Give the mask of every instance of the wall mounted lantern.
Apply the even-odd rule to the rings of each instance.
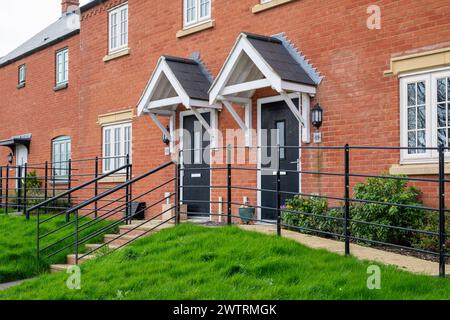
[[[13,163],[13,154],[11,153],[9,153],[7,157],[7,160],[10,165]]]
[[[318,129],[322,126],[323,118],[323,111],[322,107],[318,104],[316,104],[313,108],[311,112],[312,112],[312,125],[317,129]]]
[[[169,145],[170,143],[170,137],[169,137],[165,134],[162,135],[162,140],[165,145]],[[166,126],[166,130],[170,133],[170,129],[169,126]]]

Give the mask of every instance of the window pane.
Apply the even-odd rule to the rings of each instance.
[[[446,134],[447,130],[445,129],[439,129],[438,132],[438,146],[444,145],[444,146],[446,145],[446,141],[447,139]]]
[[[111,22],[110,40],[111,49],[113,49],[117,47],[117,13],[112,13],[110,19],[111,19],[110,24]]]
[[[439,104],[437,109],[438,117],[438,127],[445,127],[447,123],[446,118],[446,111],[445,104]]]
[[[418,111],[417,116],[418,116],[417,123],[417,128],[420,129],[425,129],[425,106],[420,106],[422,107],[418,107]]]
[[[115,128],[114,131],[114,169],[115,169],[119,168],[121,159],[120,157],[121,155],[121,128]]]
[[[416,129],[416,109],[415,107],[411,107],[409,108],[408,109],[408,130],[412,130]]]
[[[425,94],[425,83],[423,82],[419,82],[417,85],[417,103],[418,105],[422,105],[426,103]]]
[[[111,157],[111,131],[110,129],[106,129],[104,132],[105,136],[104,154],[105,158],[105,166],[104,170],[106,171],[110,171],[110,167],[111,159],[108,157]]]
[[[194,162],[195,164],[199,164],[201,163],[202,145],[202,132],[200,131],[195,131],[194,134]]]
[[[200,3],[201,3],[200,8],[200,18],[208,17],[210,13],[209,14],[210,8],[210,1],[208,0],[201,0]]]
[[[128,39],[128,11],[127,7],[126,7],[121,10],[121,39],[120,46],[124,46],[127,45]]]
[[[412,106],[416,105],[416,84],[414,83],[410,84],[408,84],[408,106]]]
[[[285,146],[285,122],[277,122],[276,124],[277,134],[277,138],[276,140],[278,146],[283,147]],[[280,148],[280,158],[283,159],[285,158],[285,150],[284,148]]]
[[[426,145],[426,134],[425,130],[419,130],[417,136],[417,146],[420,147],[424,148]],[[421,149],[423,150],[417,150],[417,153],[425,153],[425,150]]]
[[[438,102],[442,102],[446,101],[446,83],[445,79],[438,79],[437,84],[437,100]]]
[[[447,78],[447,96],[446,98],[447,102],[450,102],[450,78]]]
[[[410,132],[408,132],[408,147],[416,147],[416,132],[414,131]],[[408,152],[410,154],[416,154],[416,150],[414,149],[409,149]]]

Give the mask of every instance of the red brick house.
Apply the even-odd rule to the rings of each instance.
[[[131,155],[134,176],[171,159],[180,139],[182,149],[189,142],[192,148],[212,146],[210,162],[189,151],[193,165],[221,166],[214,160],[224,156],[218,151],[231,141],[226,138],[226,129],[237,129],[235,145],[251,147],[244,166],[263,169],[262,151],[267,143],[294,146],[342,146],[346,144],[369,146],[436,147],[440,142],[449,147],[450,121],[447,116],[450,108],[450,3],[445,0],[382,0],[378,1],[256,0],[229,1],[215,0],[127,0],[94,0],[80,8],[80,26],[71,24],[76,13],[66,9],[79,1],[64,1],[62,18],[25,44],[0,60],[1,113],[0,144],[10,148],[0,148],[0,163],[4,165],[11,148],[18,164],[73,159]],[[427,176],[437,174],[437,153],[431,150],[388,150],[352,150],[351,160],[352,170],[362,174],[380,174],[385,173]],[[280,155],[284,165],[293,170],[298,166],[303,171],[342,172],[343,158],[340,150],[288,149]],[[343,196],[341,178],[303,174],[286,174],[283,182],[288,191]],[[245,201],[263,206],[273,201],[268,193],[244,190],[245,187],[270,187],[271,182],[254,170],[237,175],[233,182],[243,188],[233,193],[236,203]],[[219,170],[206,173],[184,174],[183,185],[199,181],[211,185],[222,185],[227,176]],[[204,189],[183,196],[215,203],[227,193],[221,189]],[[311,124],[311,107],[317,104],[324,109],[322,128],[314,129]],[[425,201],[435,204],[437,184],[420,183]],[[262,141],[262,130],[276,130],[287,133],[274,140]],[[190,208],[193,213],[217,212],[219,205],[197,205]],[[103,159],[102,172],[108,172],[125,161]],[[193,134],[189,141],[179,136],[177,129],[184,129]],[[259,217],[270,219],[272,213],[259,210]],[[168,147],[162,141],[163,133],[171,139]],[[120,183],[121,177],[108,180],[109,184]]]

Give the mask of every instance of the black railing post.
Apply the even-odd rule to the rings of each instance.
[[[5,197],[5,203],[6,213],[8,213],[9,201],[9,170],[10,168],[9,163],[6,167],[6,180]]]
[[[98,156],[96,156],[95,161],[95,177],[97,180],[99,173],[99,160]],[[95,201],[94,206],[94,218],[97,219],[98,215],[98,201]],[[94,186],[94,197],[97,197],[98,195],[98,182],[96,179]]]
[[[55,197],[56,195],[56,170],[59,168],[55,168],[55,162],[52,162],[52,183],[53,181],[52,186],[52,196]]]
[[[15,200],[16,200],[15,208],[16,212],[19,212],[21,210],[22,206],[23,187],[22,182],[22,166],[17,166],[15,167],[16,173],[16,180],[15,178],[16,184],[16,196]]]
[[[74,212],[75,216],[75,254],[75,264],[78,265],[79,251],[79,217],[78,210]]]
[[[72,184],[72,161],[70,158],[68,161],[68,190],[71,190]],[[71,202],[72,198],[71,197],[71,193],[69,193],[68,198],[68,204],[69,208],[71,206]]]
[[[0,166],[0,209],[4,208],[3,207],[3,166]]]
[[[130,225],[130,188],[129,184],[127,184],[126,189],[126,223]],[[128,154],[126,157],[126,165],[127,163],[126,172],[126,181],[128,182],[130,179],[130,159]]]
[[[40,209],[37,210],[36,228],[36,254],[38,261],[40,257]],[[30,214],[29,212],[28,215]]]
[[[178,157],[178,159],[176,163],[175,164],[175,191],[174,200],[175,220],[175,224],[178,225],[180,224],[180,170],[180,157]]]
[[[345,195],[344,194],[345,201],[344,224],[345,244],[345,255],[350,255],[350,229],[349,231],[350,208],[350,156],[349,158],[350,149],[347,143],[344,148],[345,173],[344,177],[344,181]]]
[[[28,167],[26,163],[25,162],[24,167],[23,192],[23,213],[26,217],[27,220],[29,220],[29,216],[27,210],[27,201],[28,203],[27,196],[27,181]]]
[[[48,161],[45,161],[45,166],[44,171],[45,169],[44,176],[44,200],[45,202],[48,198]],[[47,206],[45,206],[44,211],[45,214],[47,214]]]
[[[277,235],[281,237],[281,176],[280,167],[281,153],[280,146],[281,145],[277,144],[276,149],[277,164],[276,179],[276,200],[277,220]]]
[[[444,147],[441,145],[438,150],[439,154],[439,276],[444,278],[446,273],[445,268],[445,251],[446,241],[445,218],[445,166],[444,151]]]
[[[232,148],[230,144],[227,147],[227,156],[226,154],[227,160],[227,224],[230,225],[232,224],[232,185],[231,187],[232,181],[232,169],[231,165],[232,159]]]

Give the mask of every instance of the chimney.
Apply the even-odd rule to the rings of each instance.
[[[69,11],[70,12],[72,12],[79,7],[79,0],[62,0],[61,4],[62,8],[62,15],[63,15]]]

